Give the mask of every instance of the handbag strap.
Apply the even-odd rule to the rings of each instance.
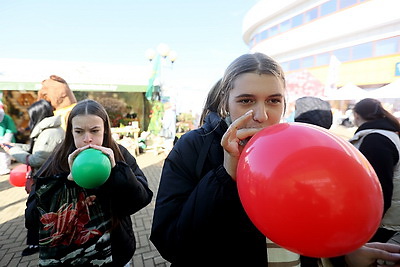
[[[30,167],[29,163],[29,159],[30,155],[27,155],[25,161],[27,168],[27,173],[31,171],[32,168]]]

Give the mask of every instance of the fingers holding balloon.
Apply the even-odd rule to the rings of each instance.
[[[113,168],[116,164],[116,163],[113,150],[110,148],[104,147],[102,146],[92,145],[89,147],[99,150],[108,157],[111,163],[111,167]]]
[[[88,148],[90,147],[88,146],[83,146],[85,147],[78,148],[68,156],[68,162],[70,169],[71,169],[73,162],[78,155],[79,153]]]
[[[231,154],[238,155],[240,154],[239,146],[241,145],[241,141],[246,138],[251,137],[251,133],[253,130],[244,128],[246,124],[252,117],[253,110],[250,110],[234,121],[229,127],[222,138],[221,144],[226,151]]]
[[[243,149],[243,145],[242,143],[243,139],[250,138],[252,130],[244,128],[247,122],[251,119],[252,115],[252,110],[247,112],[247,113],[240,117],[231,124],[223,136],[221,140],[221,145],[224,149],[224,160],[223,165],[228,174],[232,177],[232,179],[236,181],[236,171],[239,157]]]

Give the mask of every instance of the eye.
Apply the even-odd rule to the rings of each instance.
[[[244,98],[246,99],[240,99],[236,102],[243,104],[249,104],[254,103],[254,100],[249,98]]]
[[[83,131],[80,130],[74,130],[74,133],[79,134]]]
[[[267,102],[273,104],[278,104],[282,103],[282,99],[278,98],[270,98],[272,99],[268,99]]]

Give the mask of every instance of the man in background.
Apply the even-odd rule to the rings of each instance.
[[[17,129],[15,123],[11,117],[7,114],[5,114],[5,112],[3,108],[3,106],[0,102],[0,143],[14,143],[15,141],[15,134],[17,133]],[[2,149],[0,147],[0,175],[5,175],[10,173],[11,157],[11,156]]]
[[[50,102],[54,109],[54,116],[61,116],[62,122],[62,127],[65,131],[68,116],[73,107],[76,105],[77,101],[72,91],[69,87],[67,83],[64,79],[60,77],[55,75],[51,75],[49,79],[44,80],[42,83],[42,87],[38,93],[38,100],[44,99]]]

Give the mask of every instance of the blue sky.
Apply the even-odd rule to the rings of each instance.
[[[212,83],[218,79],[227,65],[236,57],[249,51],[242,39],[242,21],[245,14],[258,0],[204,0],[200,1],[182,0],[116,0],[110,1],[96,0],[71,0],[67,1],[33,0],[0,0],[0,58],[16,58],[125,64],[145,66],[150,64],[144,55],[148,48],[156,48],[159,43],[166,43],[179,54],[171,72],[173,78],[179,84],[191,84],[185,90],[208,90]]]

